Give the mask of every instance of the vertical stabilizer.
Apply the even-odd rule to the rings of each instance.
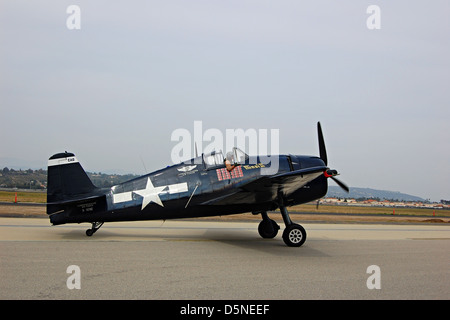
[[[57,211],[59,206],[51,204],[68,201],[88,195],[97,189],[93,184],[80,164],[73,153],[64,152],[56,154],[49,158],[48,163],[47,204],[47,215]]]

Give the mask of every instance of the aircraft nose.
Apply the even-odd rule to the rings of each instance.
[[[321,158],[312,156],[313,157],[303,157],[303,159],[301,159],[301,164],[302,168],[307,168],[321,166],[327,166]]]
[[[293,169],[295,170],[308,168],[321,166],[325,166],[324,162],[321,158],[313,156],[305,156],[297,155],[295,156],[291,156],[291,160],[293,165]]]

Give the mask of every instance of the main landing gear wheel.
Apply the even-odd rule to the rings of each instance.
[[[280,229],[279,225],[273,220],[271,219],[267,219],[269,220],[263,220],[259,223],[258,230],[259,233],[262,238],[270,239],[274,238],[278,234],[278,230]]]
[[[296,224],[291,224],[286,227],[283,233],[283,239],[286,245],[292,247],[300,247],[306,240],[306,232],[304,228],[300,225]]]
[[[306,231],[301,225],[293,223],[289,216],[288,212],[285,206],[280,205],[280,212],[283,218],[286,227],[283,233],[283,239],[286,245],[290,247],[300,247],[306,240]]]
[[[92,228],[87,230],[86,231],[86,235],[90,237],[91,236],[103,225],[103,222],[93,222],[92,224]]]

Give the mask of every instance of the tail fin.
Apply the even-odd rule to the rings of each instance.
[[[98,189],[98,188],[94,186],[84,170],[73,153],[64,152],[56,154],[49,158],[48,165],[47,198],[47,214],[51,214],[63,209],[64,208],[60,205],[65,202],[75,201],[86,196],[88,196]]]

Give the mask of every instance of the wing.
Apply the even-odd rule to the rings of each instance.
[[[237,187],[232,193],[215,198],[202,203],[204,205],[216,205],[239,204],[260,202],[271,201],[275,200],[280,192],[285,196],[288,196],[301,188],[311,181],[322,175],[324,171],[328,169],[326,166],[318,166],[274,175],[272,176],[262,176],[257,179]]]

